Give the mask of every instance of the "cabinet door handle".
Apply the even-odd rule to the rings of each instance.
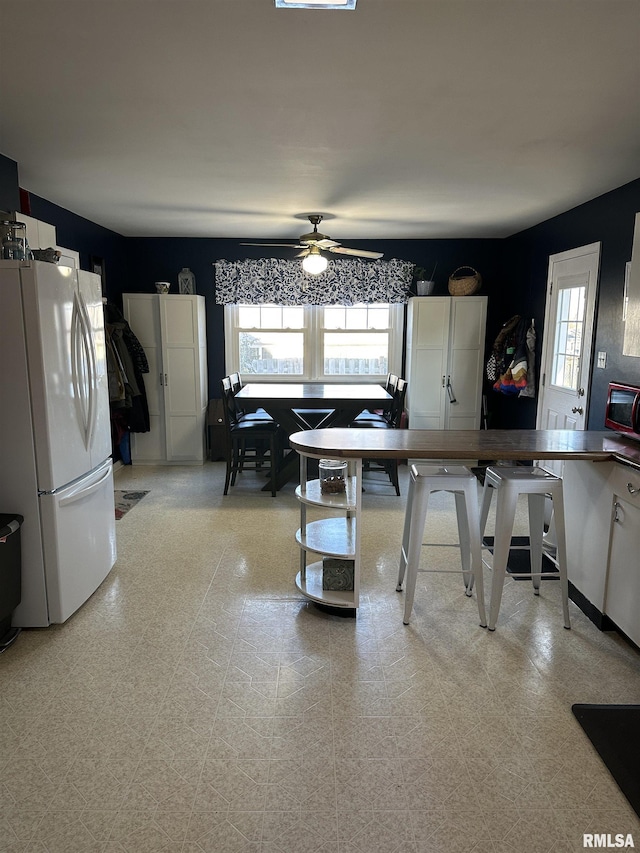
[[[163,375],[161,372],[159,376],[160,385],[163,386]]]
[[[164,373],[164,385],[167,386],[168,386],[168,374],[166,373]]]
[[[450,403],[457,403],[450,380],[450,376],[447,376],[447,389]]]
[[[577,413],[581,415],[583,414],[583,407],[572,407],[571,411],[573,412],[571,413]]]
[[[627,483],[627,489],[629,493],[629,494],[634,495],[639,493],[640,491],[640,487],[638,487],[634,488],[631,482]]]
[[[618,513],[618,510],[622,508],[618,502],[614,502],[614,507],[613,522],[617,523],[621,523],[622,519],[620,517]]]

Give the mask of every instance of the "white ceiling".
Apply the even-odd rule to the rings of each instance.
[[[640,3],[636,0],[359,0],[357,11],[275,10],[273,0],[0,0],[0,152],[18,162],[21,187],[124,235],[292,239],[308,229],[296,216],[318,211],[332,218],[321,229],[339,241],[370,238],[500,237],[515,233],[640,176]]]

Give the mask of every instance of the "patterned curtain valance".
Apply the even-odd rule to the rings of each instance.
[[[232,262],[221,260],[215,262],[216,304],[229,304],[326,305],[335,304],[350,305],[362,303],[402,303],[407,301],[414,267],[413,263],[395,259],[388,261],[364,261],[357,259],[329,260],[327,270],[319,275],[308,275],[302,268],[300,260],[270,259],[251,259]]]

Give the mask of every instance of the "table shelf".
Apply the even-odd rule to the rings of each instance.
[[[355,476],[351,476],[346,479],[346,487],[345,492],[338,494],[322,494],[321,489],[320,480],[315,480],[307,481],[304,488],[300,485],[296,487],[295,493],[298,500],[309,505],[337,509],[352,510],[356,510],[358,484]]]
[[[309,599],[328,606],[356,610],[359,603],[362,474],[362,459],[351,460],[347,471],[345,492],[338,494],[322,494],[319,479],[307,480],[307,454],[300,454],[300,484],[296,490],[296,496],[300,504],[300,527],[294,536],[300,549],[300,570],[295,580],[298,590]],[[323,590],[323,560],[306,563],[310,553],[329,558],[353,562],[353,590]],[[324,517],[307,521],[307,507],[326,513]]]
[[[295,580],[296,586],[303,595],[316,602],[332,607],[355,609],[358,603],[353,591],[323,590],[323,567],[322,562],[316,562],[306,566],[304,579],[300,571]]]

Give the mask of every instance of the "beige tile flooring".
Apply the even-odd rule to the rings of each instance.
[[[294,539],[300,513],[291,486],[273,497],[256,489],[256,474],[246,472],[228,497],[222,497],[223,463],[208,463],[201,468],[125,468],[117,474],[117,488],[151,490],[117,525],[119,558],[111,574],[87,604],[63,626],[24,632],[0,661],[0,847],[2,853],[382,853],[563,853],[583,850],[583,832],[630,832],[640,847],[640,824],[570,712],[572,702],[640,702],[640,655],[616,635],[600,633],[572,603],[573,631],[564,631],[556,582],[543,582],[541,598],[534,598],[527,582],[508,581],[496,633],[478,627],[476,601],[465,598],[458,575],[420,575],[411,626],[402,625],[403,597],[395,587],[407,469],[402,467],[403,497],[396,499],[388,485],[369,485],[364,496],[362,604],[357,619],[328,616],[302,598],[293,585],[299,557]],[[448,494],[435,499],[431,519],[441,538],[454,530]],[[438,549],[438,559],[454,564],[457,552]]]

